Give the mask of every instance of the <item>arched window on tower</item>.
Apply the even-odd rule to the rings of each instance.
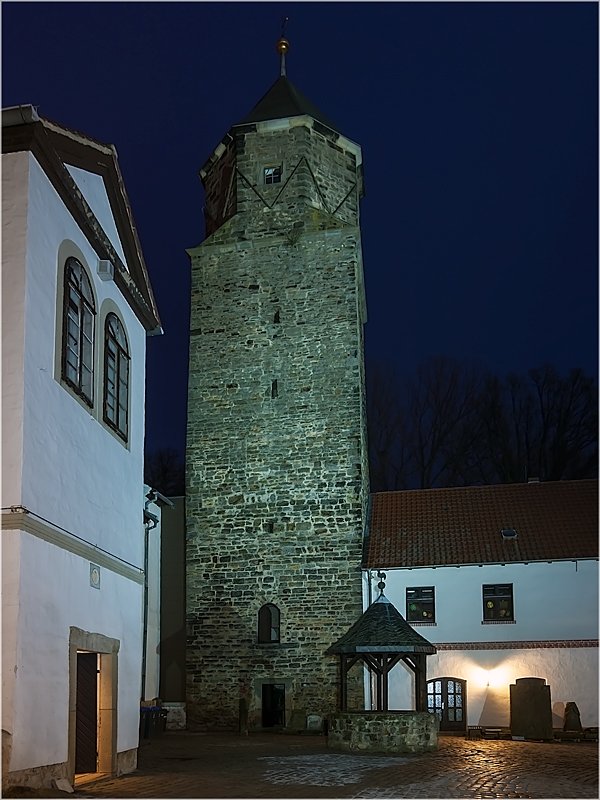
[[[105,363],[104,386],[104,404],[103,417],[105,422],[127,442],[128,429],[129,354],[123,326],[118,318],[113,312],[106,316],[105,331]]]
[[[70,257],[65,263],[63,317],[62,372],[63,379],[89,406],[93,406],[94,322],[95,314],[95,305],[90,280],[83,266],[77,259]]]
[[[259,611],[258,620],[258,639],[259,643],[280,642],[280,613],[278,607],[270,603],[262,606]]]

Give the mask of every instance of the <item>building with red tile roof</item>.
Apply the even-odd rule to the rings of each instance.
[[[366,541],[365,564],[368,568],[413,567],[567,560],[598,557],[598,480],[580,480],[559,482],[510,484],[376,493],[372,495],[369,531]],[[502,535],[502,530],[517,532]]]
[[[538,677],[549,687],[553,727],[561,727],[566,703],[576,701],[584,727],[598,724],[598,480],[581,480],[377,493],[372,496],[363,557],[366,606],[374,597],[374,586],[383,570],[386,575],[386,595],[412,627],[421,631],[438,649],[428,660],[428,703],[440,715],[442,728],[463,730],[468,726],[510,725],[510,685],[522,677]],[[412,708],[411,684],[400,667],[390,674],[390,708]]]

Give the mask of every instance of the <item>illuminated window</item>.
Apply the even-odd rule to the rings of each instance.
[[[427,622],[431,623],[435,622],[435,606],[434,587],[419,587],[415,588],[406,588],[406,619],[410,622]]]
[[[483,617],[484,621],[511,621],[514,619],[513,612],[513,588],[512,584],[496,584],[494,585],[483,585]]]
[[[93,373],[95,305],[90,281],[83,266],[77,259],[71,257],[66,260],[64,282],[63,325],[62,366],[62,378],[89,406],[93,407]]]
[[[258,622],[258,641],[261,643],[276,642],[280,642],[280,613],[278,608],[272,604],[266,604],[259,609]]]
[[[105,422],[112,428],[126,441],[128,434],[128,401],[129,379],[129,354],[124,330],[121,323],[115,314],[111,313],[107,315],[105,326],[104,393],[104,404],[103,417]]]
[[[276,184],[281,182],[282,176],[282,166],[280,165],[278,166],[266,167],[264,170],[264,180],[265,184]]]

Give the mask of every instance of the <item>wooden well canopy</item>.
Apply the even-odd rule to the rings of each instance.
[[[427,698],[426,657],[437,652],[437,648],[414,630],[381,591],[380,595],[367,609],[347,633],[327,650],[327,654],[336,654],[340,656],[340,711],[347,711],[347,675],[352,666],[361,660],[376,677],[376,691],[377,711],[388,711],[388,676],[392,668],[402,661],[410,668],[415,678],[415,702],[417,711],[427,711]]]

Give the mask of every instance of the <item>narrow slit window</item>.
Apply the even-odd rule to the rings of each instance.
[[[274,399],[278,397],[278,381],[273,379],[272,383],[271,392],[271,397]]]

